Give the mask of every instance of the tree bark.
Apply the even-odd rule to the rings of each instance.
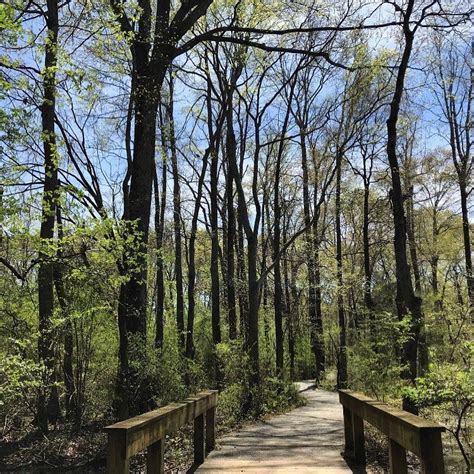
[[[346,323],[343,294],[343,289],[344,285],[343,274],[342,244],[341,225],[341,185],[342,163],[342,154],[338,149],[336,159],[336,183],[335,208],[336,252],[337,274],[337,307],[339,331],[339,343],[337,365],[337,385],[338,389],[343,389],[347,388],[347,357],[346,334]]]
[[[248,340],[248,296],[245,290],[247,278],[246,274],[244,240],[244,234],[242,224],[239,219],[237,223],[237,269],[238,287],[239,311],[239,319],[240,333],[244,343]]]
[[[370,260],[370,251],[369,228],[369,207],[370,187],[366,180],[364,180],[364,192],[363,215],[363,242],[364,264],[364,302],[369,314],[369,319],[374,306],[372,295],[372,276]]]
[[[167,164],[165,147],[163,142],[162,181],[162,185],[161,200],[158,181],[157,171],[155,167],[154,182],[155,210],[155,225],[156,247],[156,296],[155,319],[155,347],[162,350],[164,339],[164,311],[165,295],[163,245],[164,229],[164,222],[166,198],[167,176]]]
[[[218,200],[218,157],[217,153],[212,153],[211,157],[210,178],[210,182],[211,194],[210,198],[211,204],[211,214],[210,218],[211,230],[211,264],[210,268],[211,276],[212,312],[211,316],[212,330],[212,337],[215,346],[221,342],[220,311],[220,293],[219,270],[219,255]]]
[[[391,195],[395,234],[394,241],[397,287],[397,307],[399,320],[409,315],[410,321],[409,329],[410,337],[403,347],[402,362],[405,366],[402,372],[402,378],[413,384],[417,375],[417,360],[418,344],[421,316],[421,299],[414,294],[411,276],[407,258],[406,239],[407,232],[399,163],[397,155],[397,125],[401,101],[403,95],[405,78],[413,46],[414,33],[410,28],[410,18],[413,11],[414,1],[409,0],[404,15],[404,24],[403,28],[405,40],[403,52],[396,78],[395,90],[390,105],[390,110],[387,122],[387,154],[391,172],[392,186]],[[413,413],[417,413],[417,408],[410,398],[405,397],[403,404],[404,409]]]
[[[236,237],[235,214],[234,209],[234,190],[233,185],[234,177],[231,162],[236,160],[236,141],[233,123],[233,85],[231,85],[227,107],[227,119],[226,148],[227,167],[226,186],[227,227],[226,244],[227,250],[226,254],[227,298],[227,302],[229,333],[229,339],[236,339],[237,335],[237,320],[236,303],[235,280],[235,255],[234,251],[235,247]]]
[[[173,80],[170,76],[170,94],[168,110],[169,140],[173,180],[173,223],[174,235],[175,257],[174,265],[176,286],[176,320],[178,335],[179,347],[183,352],[185,349],[186,338],[185,335],[184,312],[183,266],[182,259],[182,251],[181,196],[180,182],[176,143],[174,116],[174,91]]]
[[[77,430],[81,426],[82,410],[78,403],[78,399],[75,387],[73,366],[74,346],[73,329],[64,280],[63,261],[62,263],[63,253],[61,246],[64,239],[64,235],[61,210],[57,205],[56,214],[58,240],[57,259],[54,270],[54,283],[57,297],[64,321],[64,337],[63,376],[65,391],[65,403],[66,417],[70,419],[74,417],[74,423]]]
[[[55,124],[56,94],[56,74],[59,24],[58,19],[58,5],[57,0],[47,0],[46,22],[47,34],[45,45],[45,57],[43,79],[43,101],[41,107],[43,149],[44,155],[44,183],[42,201],[42,214],[40,230],[41,247],[39,253],[38,281],[39,325],[38,350],[39,360],[43,365],[42,386],[39,390],[37,405],[36,421],[40,429],[44,432],[48,432],[48,418],[55,422],[59,411],[59,402],[56,395],[51,389],[54,382],[55,362],[52,322],[54,307],[54,266],[51,247],[53,246],[56,207],[59,196],[58,169],[58,158],[56,145]],[[52,412],[48,414],[49,408],[53,408]]]
[[[133,61],[132,89],[134,109],[134,147],[132,161],[129,165],[130,183],[129,193],[124,193],[124,208],[127,212],[124,217],[126,246],[121,264],[121,274],[129,279],[120,288],[118,312],[119,342],[119,374],[116,387],[118,416],[124,417],[146,410],[151,400],[150,385],[142,381],[136,367],[140,367],[146,348],[147,272],[147,250],[155,160],[156,118],[163,80],[176,53],[175,46],[207,10],[212,0],[205,0],[196,4],[192,2],[182,2],[170,23],[171,1],[165,0],[156,3],[155,18],[152,17],[153,8],[149,0],[140,1],[141,14],[136,27],[127,16],[122,4],[117,0],[109,0],[117,23],[128,39]],[[180,339],[184,346],[184,333]],[[180,329],[184,331],[184,321]],[[171,142],[172,153],[175,147]],[[133,351],[129,350],[133,343]]]
[[[221,133],[223,123],[222,119],[218,121],[216,131],[213,131],[212,122],[211,93],[211,88],[209,83],[207,99],[208,128],[209,134],[209,143],[208,147],[204,153],[201,171],[199,177],[197,191],[195,199],[190,232],[188,268],[188,315],[186,345],[186,357],[191,359],[194,358],[194,345],[193,341],[195,310],[195,284],[196,276],[195,253],[195,248],[198,220],[204,184],[210,155],[214,161],[212,166],[216,166],[217,154],[217,140]],[[215,344],[220,342],[219,330],[215,335],[214,321],[213,317],[213,335]],[[213,270],[218,271],[213,260],[211,264]],[[211,221],[215,224],[214,219],[217,217],[213,215]],[[215,308],[213,303],[213,316]],[[211,173],[216,173],[214,168]],[[214,252],[212,258],[216,258]],[[214,291],[214,286],[211,290]],[[213,252],[215,251],[213,246]]]
[[[314,215],[314,221],[312,224],[311,217],[309,186],[309,179],[307,149],[304,129],[300,127],[300,140],[303,180],[303,210],[306,229],[305,236],[305,243],[308,261],[307,266],[309,288],[308,289],[308,316],[311,326],[311,341],[312,349],[315,359],[315,376],[317,385],[320,382],[325,368],[325,361],[321,307],[320,279],[319,268],[319,252],[316,246],[317,221],[318,215]]]

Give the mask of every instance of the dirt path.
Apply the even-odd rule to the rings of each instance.
[[[364,469],[350,468],[341,455],[344,443],[342,411],[337,394],[311,388],[311,382],[299,382],[301,394],[309,400],[306,406],[295,409],[290,412],[244,428],[240,431],[224,437],[218,441],[218,448],[209,455],[204,464],[197,469],[197,473],[286,473],[293,472],[316,473],[364,473]]]

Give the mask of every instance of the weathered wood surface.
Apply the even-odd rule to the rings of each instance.
[[[406,473],[406,450],[411,451],[420,458],[425,472],[431,474],[445,474],[441,436],[445,428],[437,423],[425,419],[366,396],[362,394],[348,390],[339,390],[339,397],[344,410],[346,448],[347,452],[352,451],[356,460],[363,460],[365,456],[363,423],[363,419],[388,436],[390,441],[390,464],[392,473]]]
[[[209,451],[215,444],[215,410],[217,403],[217,391],[210,390],[201,392],[178,403],[173,403],[153,411],[108,426],[104,429],[108,434],[107,459],[107,472],[111,474],[129,473],[129,461],[131,457],[141,451],[147,449],[147,472],[157,473],[164,472],[163,461],[165,435],[188,423],[194,422],[194,446],[195,464],[200,464],[204,461],[206,445]]]
[[[216,450],[211,453],[203,464],[197,469],[197,473],[228,474],[252,473],[261,474],[265,473],[274,474],[302,473],[315,474],[339,474],[365,471],[349,467],[341,454],[344,447],[344,431],[341,407],[336,393],[311,388],[312,382],[302,382],[298,384],[302,390],[301,394],[307,399],[307,405],[282,415],[272,417],[263,421],[245,426],[238,431],[220,439]]]

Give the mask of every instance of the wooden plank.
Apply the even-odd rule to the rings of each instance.
[[[352,452],[354,448],[353,436],[352,419],[352,414],[348,408],[344,407],[343,408],[344,427],[345,445],[345,452],[348,453]]]
[[[194,419],[194,464],[199,465],[203,463],[205,459],[205,418],[203,414],[201,414]]]
[[[210,452],[214,449],[215,445],[215,417],[216,409],[217,408],[213,407],[208,409],[206,413],[206,453]]]
[[[147,448],[147,458],[146,462],[147,468],[146,470],[147,474],[164,474],[164,438],[154,443]]]
[[[389,440],[389,449],[390,471],[391,474],[407,474],[408,470],[407,465],[406,450],[401,446],[393,440]]]
[[[355,404],[359,406],[366,404],[373,407],[390,418],[394,417],[399,419],[400,424],[410,427],[423,429],[430,428],[438,429],[445,432],[445,428],[437,423],[412,414],[408,412],[391,406],[381,401],[368,397],[363,394],[349,390],[339,390],[340,403],[344,405],[350,404],[349,405]]]
[[[435,432],[439,433],[445,430],[445,428],[435,423],[401,410],[391,407],[384,403],[370,398],[358,393],[347,390],[340,390],[339,395],[341,404],[355,414],[370,423],[382,432],[406,449],[421,457],[421,443],[422,433],[426,433]]]
[[[204,405],[215,406],[217,402],[217,390],[208,390],[210,391],[201,392],[194,396],[187,399],[182,402],[169,404],[156,410],[151,411],[105,427],[105,431],[112,429],[124,429],[131,431],[139,430],[156,421],[161,418],[173,415],[173,411],[177,408],[176,406],[182,403],[190,402],[195,403],[201,401],[201,407]]]
[[[354,413],[352,413],[353,443],[354,441],[354,457],[357,462],[361,463],[365,463],[365,439],[363,419]]]

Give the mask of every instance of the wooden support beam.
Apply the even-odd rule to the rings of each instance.
[[[408,470],[407,465],[406,450],[401,446],[393,440],[389,439],[389,449],[390,471],[391,474],[407,474]]]
[[[345,453],[349,454],[353,452],[354,446],[353,436],[352,419],[352,414],[349,409],[343,407],[344,428],[345,444]]]
[[[215,409],[217,402],[217,390],[209,390],[188,398],[178,403],[173,403],[158,409],[117,423],[104,429],[108,434],[107,459],[107,474],[129,474],[129,459],[139,452],[147,449],[147,470],[151,473],[164,473],[163,455],[164,451],[164,441],[166,434],[175,431],[185,424],[194,422],[194,451],[196,463],[200,464],[204,461],[206,444],[210,450],[215,444]],[[207,430],[205,426],[205,416],[209,419]]]
[[[194,419],[194,464],[199,465],[203,463],[205,459],[205,422],[204,415],[202,414]]]
[[[149,474],[164,474],[164,438],[157,441],[151,445],[147,449],[147,456],[146,460],[147,470],[146,472]]]
[[[362,394],[348,390],[339,390],[340,403],[343,405],[346,443],[346,448],[351,445],[351,438],[348,429],[352,420],[353,446],[356,459],[362,461],[365,456],[363,445],[363,419],[389,437],[390,441],[390,453],[392,472],[406,473],[406,450],[411,451],[421,459],[424,472],[428,474],[445,474],[441,434],[446,429],[438,424],[370,398]]]
[[[422,461],[422,472],[425,474],[445,474],[445,469],[442,445],[441,432],[431,432],[425,434],[421,443],[422,447],[421,459]]]
[[[126,454],[126,434],[119,432],[108,432],[107,455],[107,474],[129,474],[129,459]]]
[[[364,426],[363,419],[354,413],[352,413],[353,440],[354,444],[354,457],[357,462],[361,463],[365,463],[365,441]]]
[[[206,411],[206,453],[208,453],[215,448],[215,414],[217,408],[213,407]]]

